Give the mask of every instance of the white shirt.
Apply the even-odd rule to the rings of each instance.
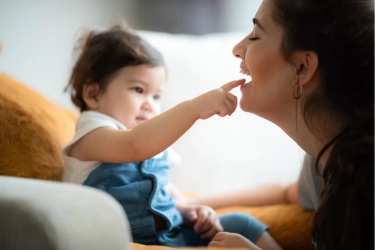
[[[126,127],[121,123],[115,119],[109,116],[96,111],[84,111],[80,116],[77,122],[76,127],[76,133],[71,142],[70,142],[63,148],[62,153],[63,158],[65,162],[65,167],[63,175],[63,182],[69,182],[79,184],[83,184],[91,172],[99,166],[102,162],[94,161],[82,161],[70,156],[68,154],[72,145],[85,136],[85,135],[94,130],[103,127],[110,127],[114,129],[122,130],[126,130]],[[180,156],[176,152],[170,148],[168,148],[168,155],[170,166],[172,167],[179,164],[181,160]],[[160,157],[162,153],[160,154],[153,157]]]

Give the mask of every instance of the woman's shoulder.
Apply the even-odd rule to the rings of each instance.
[[[309,210],[315,210],[318,206],[320,198],[320,195],[322,191],[324,183],[323,179],[318,173],[315,169],[315,158],[307,154],[306,154],[303,162],[301,172],[298,183],[298,198],[301,205],[304,209]],[[323,169],[319,166],[319,172]]]

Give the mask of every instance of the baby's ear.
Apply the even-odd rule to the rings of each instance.
[[[83,86],[82,95],[83,98],[89,110],[94,110],[98,109],[98,97],[100,93],[100,89],[99,84],[95,83],[89,83],[91,84],[86,84]]]

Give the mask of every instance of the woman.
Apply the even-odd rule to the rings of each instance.
[[[295,141],[307,154],[297,196],[297,185],[293,184],[286,187],[269,186],[264,196],[249,191],[232,199],[216,197],[207,200],[203,199],[198,201],[214,207],[225,205],[245,205],[236,201],[249,193],[248,204],[261,205],[299,201],[304,207],[316,210],[313,224],[312,237],[316,249],[373,249],[374,175],[374,21],[373,0],[264,0],[254,19],[254,28],[251,34],[234,47],[233,54],[242,60],[241,71],[251,76],[252,81],[241,87],[242,97],[240,103],[242,109],[262,117],[276,124]],[[211,246],[246,246],[250,249],[258,249],[238,235],[219,233],[211,243]]]

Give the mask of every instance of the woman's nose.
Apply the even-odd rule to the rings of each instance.
[[[232,49],[232,54],[237,58],[242,58],[243,60],[246,50],[247,49],[243,46],[242,41],[240,42],[234,46],[233,51]]]

